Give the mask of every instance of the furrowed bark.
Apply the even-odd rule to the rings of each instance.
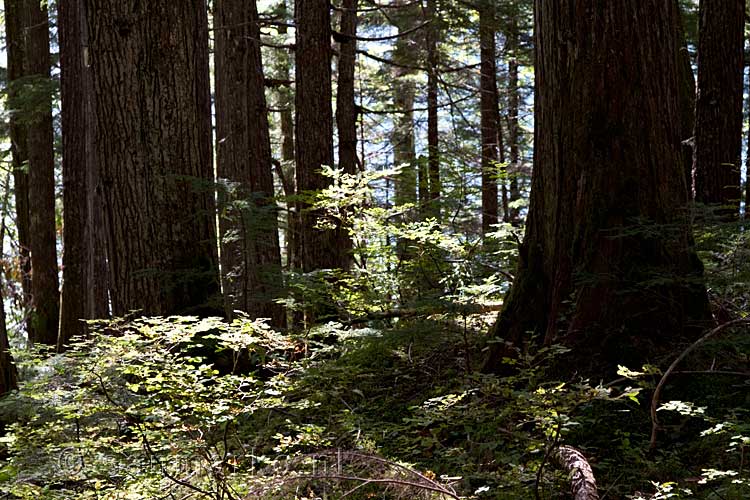
[[[698,49],[698,76],[695,115],[694,183],[696,201],[716,208],[718,217],[732,219],[738,217],[740,195],[740,170],[744,57],[744,36],[745,2],[741,0],[701,0],[699,9],[700,23]]]
[[[204,0],[142,2],[137,0],[88,0],[86,16],[88,25],[93,90],[96,97],[96,160],[100,170],[113,314],[121,315],[133,310],[160,315],[219,310],[218,275],[211,135],[211,106],[209,89],[207,12]]]
[[[30,121],[27,131],[28,145],[30,240],[32,279],[32,310],[29,327],[29,337],[32,342],[56,346],[59,317],[59,303],[55,201],[54,156],[54,137],[52,115],[51,80],[51,65],[48,12],[46,6],[35,0],[27,0],[25,22],[26,50],[25,72],[34,96],[27,116]]]
[[[308,195],[327,187],[331,181],[320,173],[321,166],[333,166],[333,116],[331,104],[331,35],[329,3],[324,0],[296,0],[295,15],[297,31],[296,53],[296,146],[297,188],[299,194]],[[308,200],[297,205],[301,215],[300,229],[303,272],[309,272],[320,269],[333,269],[345,267],[345,252],[342,244],[344,233],[340,227],[325,229],[316,227],[321,211],[312,209]]]
[[[531,334],[536,333],[546,344],[561,343],[571,347],[578,363],[567,363],[560,369],[599,373],[613,371],[618,364],[638,364],[671,347],[676,337],[696,334],[710,317],[701,266],[693,248],[686,185],[680,149],[678,70],[675,25],[678,13],[674,2],[613,0],[607,2],[571,0],[552,2],[536,0],[535,165],[525,239],[520,249],[519,269],[493,333],[508,343],[493,346],[486,369],[503,370],[502,358],[524,348]]]
[[[273,301],[281,295],[282,278],[276,203],[273,199],[274,191],[271,150],[260,42],[259,18],[255,1],[217,0],[215,5],[216,41],[216,70],[217,176],[231,185],[220,190],[220,222],[224,297],[228,317],[233,317],[233,310],[240,310],[255,318],[270,318],[273,326],[282,327],[285,323],[285,314],[282,306]]]

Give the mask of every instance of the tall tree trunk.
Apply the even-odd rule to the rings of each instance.
[[[357,153],[357,112],[355,100],[355,72],[357,43],[356,38],[358,20],[357,16],[358,0],[343,0],[342,7],[340,31],[344,38],[339,44],[336,117],[339,141],[339,166],[345,173],[354,174],[359,171]]]
[[[11,166],[13,172],[17,235],[19,250],[19,261],[24,309],[31,306],[30,218],[29,205],[27,129],[22,108],[23,82],[19,80],[25,75],[24,65],[26,40],[24,33],[24,0],[4,0],[6,44],[8,64],[7,68],[9,107],[12,111],[10,117]]]
[[[63,278],[61,295],[60,328],[58,339],[58,351],[62,350],[71,337],[84,333],[83,319],[88,319],[87,311],[89,259],[90,249],[87,231],[88,227],[88,194],[87,173],[89,168],[86,144],[88,123],[87,99],[85,83],[87,69],[84,62],[82,29],[83,6],[81,0],[71,0],[58,3],[58,32],[60,47],[62,122],[63,218]]]
[[[415,26],[415,20],[419,19],[419,7],[415,4],[399,0],[396,4],[398,8],[390,19],[400,34],[394,44],[392,59],[395,65],[391,68],[393,100],[395,112],[392,116],[391,142],[393,150],[393,165],[402,169],[394,180],[394,204],[399,205],[420,202],[420,215],[425,212],[429,196],[429,185],[427,173],[427,165],[420,161],[418,166],[415,148],[415,135],[414,112],[416,89],[414,65],[418,62],[416,49],[418,42],[410,32]]]
[[[207,12],[204,0],[169,1],[109,0],[88,0],[87,15],[93,84],[96,97],[96,160],[100,167],[102,193],[105,206],[105,221],[113,314],[121,315],[135,309],[147,314],[200,313],[218,292],[215,215],[211,135],[211,106],[209,89]],[[212,303],[212,313],[219,308],[218,303]]]
[[[515,225],[519,223],[519,208],[513,204],[520,200],[519,178],[520,172],[520,158],[519,93],[519,66],[518,62],[519,38],[516,12],[510,18],[510,24],[507,35],[506,49],[508,60],[508,136],[510,156],[509,174],[510,196],[509,216],[510,222]]]
[[[700,23],[698,49],[698,77],[695,125],[694,180],[696,201],[709,205],[720,205],[717,215],[735,219],[738,215],[740,195],[740,170],[744,57],[743,38],[744,34],[745,2],[741,0],[701,0],[699,8]]]
[[[109,263],[107,257],[107,236],[104,197],[104,188],[101,175],[102,167],[97,160],[96,143],[97,129],[96,106],[91,67],[90,51],[84,51],[85,71],[83,84],[85,89],[86,130],[87,194],[87,239],[89,247],[87,278],[88,276],[86,314],[86,318],[97,319],[110,317],[110,294],[111,278],[109,274]],[[89,47],[88,29],[84,2],[82,16],[82,42],[84,47]]]
[[[296,145],[297,189],[300,194],[310,193],[326,188],[331,181],[319,172],[323,165],[333,166],[333,114],[331,104],[331,32],[329,3],[325,0],[295,0],[296,36]],[[323,229],[316,227],[321,211],[310,209],[310,202],[302,202],[299,206],[301,213],[300,229],[302,256],[302,268],[304,272],[344,267],[346,258],[342,244],[344,233],[341,229]]]
[[[59,317],[59,290],[56,242],[55,192],[52,108],[50,71],[51,66],[48,12],[46,6],[35,0],[27,0],[25,21],[26,49],[26,73],[30,85],[36,86],[33,107],[29,114],[28,141],[30,233],[30,242],[32,277],[32,301],[33,309],[30,326],[30,341],[56,346]]]
[[[273,325],[279,327],[285,325],[285,313],[281,306],[273,301],[281,295],[281,265],[276,204],[273,199],[274,191],[271,150],[260,43],[259,18],[255,1],[231,0],[217,0],[215,4],[216,69],[217,173],[219,178],[229,182],[230,188],[222,190],[220,224],[224,291],[228,317],[235,310],[241,310],[253,317],[271,318]]]
[[[344,38],[339,44],[336,117],[339,145],[339,168],[345,173],[353,175],[359,171],[357,153],[357,112],[355,100],[355,84],[357,18],[358,0],[344,0],[342,4],[340,31]],[[346,260],[344,268],[348,269],[351,264],[352,241],[348,234],[344,234],[342,241],[344,245]]]
[[[285,237],[287,260],[286,264],[289,269],[298,270],[302,268],[299,229],[299,216],[293,199],[296,193],[296,183],[294,123],[294,95],[291,86],[280,86],[277,93],[281,139],[281,174],[286,182],[284,186],[285,191],[287,212],[287,223]],[[291,79],[291,57],[287,51],[281,51],[276,58],[281,80],[287,80]],[[278,15],[283,22],[293,21],[288,14],[287,0],[282,0],[278,7]],[[288,30],[286,24],[278,27],[278,34],[286,34]]]
[[[709,318],[705,289],[701,280],[701,265],[692,247],[687,194],[680,155],[678,71],[674,27],[677,14],[675,3],[658,0],[562,0],[555,2],[536,0],[536,55],[535,158],[529,214],[516,277],[493,333],[515,347],[522,347],[527,332],[536,332],[549,344],[556,341],[573,347],[577,363],[566,365],[579,372],[613,371],[618,363],[633,366],[665,350],[672,349],[677,335]],[[508,351],[504,344],[494,344],[487,368],[499,370]]]
[[[491,8],[485,7],[480,10],[479,17],[481,69],[480,84],[481,98],[481,146],[482,212],[482,232],[485,234],[492,231],[492,226],[498,223],[498,137],[499,133],[498,124],[498,96],[496,76],[496,50],[495,41],[494,18]]]
[[[5,280],[4,276],[5,272],[4,266],[0,266],[0,396],[18,388],[18,377],[17,370],[10,349],[5,308]],[[10,194],[9,175],[7,175],[4,185],[4,191],[5,195],[2,210],[2,219],[0,223],[0,254],[4,259],[4,245],[6,230],[6,219]]]
[[[682,21],[679,17],[675,26],[677,33],[677,57],[679,85],[680,113],[680,136],[682,143],[683,166],[687,184],[687,188],[691,199],[693,188],[693,150],[692,146],[695,123],[695,79],[683,27]],[[679,1],[674,2],[679,5]]]
[[[430,213],[440,219],[440,202],[441,190],[440,167],[439,134],[438,124],[439,120],[438,103],[438,41],[439,35],[436,0],[426,0],[426,14],[427,20],[430,24],[426,27],[427,65],[428,69],[427,98],[428,128],[427,141],[428,145],[429,189],[431,204]]]
[[[396,205],[417,202],[417,164],[415,148],[414,115],[415,85],[408,74],[400,68],[395,68],[393,89],[394,93],[394,106],[397,112],[393,119],[393,128],[391,136],[391,143],[393,148],[394,166],[402,168],[395,180],[395,192],[394,201]],[[426,205],[426,201],[423,197],[428,190],[424,188],[423,184],[429,186],[424,175],[419,175],[419,203]]]
[[[97,132],[96,103],[91,67],[91,55],[89,49],[89,35],[86,11],[88,0],[78,0],[81,10],[80,14],[81,30],[81,43],[83,47],[83,92],[85,96],[84,106],[86,115],[85,142],[87,199],[87,240],[88,244],[87,277],[86,317],[92,319],[108,318],[110,314],[110,286],[109,265],[107,257],[107,235],[101,173],[101,165],[97,162],[96,141]]]
[[[507,166],[505,152],[505,144],[502,123],[498,108],[497,117],[498,133],[497,137],[498,151],[498,157],[500,165],[499,173],[500,175],[499,180],[501,191],[501,198],[503,218],[502,219],[504,223],[509,223],[510,221],[509,196],[507,184]]]

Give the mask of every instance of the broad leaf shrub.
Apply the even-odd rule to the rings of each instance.
[[[202,496],[220,498],[241,483],[242,471],[238,466],[255,458],[237,434],[238,425],[256,412],[279,407],[289,386],[284,373],[295,344],[269,329],[264,323],[240,319],[229,325],[219,320],[171,317],[134,320],[128,323],[115,322],[94,324],[91,338],[76,342],[65,354],[39,362],[39,375],[24,385],[20,393],[4,402],[4,408],[23,406],[22,420],[11,425],[5,440],[11,457],[0,473],[10,498],[159,498],[176,491],[191,492]],[[220,374],[212,361],[228,355],[229,372]],[[246,373],[233,373],[241,357],[255,363]],[[306,403],[302,400],[282,406],[299,408]]]

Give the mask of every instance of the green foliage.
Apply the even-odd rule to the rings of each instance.
[[[276,406],[287,387],[283,374],[268,373],[262,381],[257,374],[263,370],[282,370],[286,355],[294,346],[261,323],[242,319],[228,326],[217,319],[205,319],[169,317],[95,325],[91,338],[77,343],[63,355],[37,362],[41,367],[38,378],[26,383],[21,393],[5,401],[4,408],[24,408],[20,420],[11,425],[6,442],[12,457],[0,474],[5,479],[9,493],[21,498],[96,498],[118,494],[133,498],[153,498],[172,488],[178,489],[187,474],[194,490],[217,491],[232,487],[234,462],[252,458],[229,445],[230,438],[235,440],[237,423],[257,411]],[[218,348],[231,348],[237,356],[243,352],[257,362],[252,373],[220,375],[208,359],[189,354],[189,349],[207,341],[215,341]]]
[[[434,219],[417,218],[418,207],[411,204],[383,207],[376,203],[377,184],[384,179],[394,176],[397,171],[361,172],[351,176],[333,168],[325,168],[324,172],[333,182],[315,198],[315,207],[324,214],[319,223],[324,226],[339,225],[348,231],[353,242],[354,268],[349,274],[331,270],[319,271],[305,275],[292,275],[290,281],[295,297],[304,297],[308,303],[334,304],[342,317],[356,318],[390,311],[399,308],[416,308],[438,312],[448,310],[460,312],[461,305],[495,304],[507,289],[511,270],[515,267],[517,236],[509,225],[503,225],[484,242],[479,238],[448,231]]]
[[[41,117],[50,112],[50,104],[59,91],[59,80],[36,75],[29,75],[10,82],[5,90],[8,96],[5,106],[16,118],[19,124],[25,126],[32,125],[38,122]]]

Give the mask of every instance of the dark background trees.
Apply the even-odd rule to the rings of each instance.
[[[29,305],[29,339],[53,344],[57,337],[57,210],[62,207],[63,282],[60,345],[83,330],[80,320],[139,310],[145,313],[236,310],[283,325],[287,314],[278,303],[294,293],[285,288],[293,274],[339,269],[356,275],[366,270],[366,259],[354,266],[353,255],[376,243],[365,237],[355,249],[348,233],[359,209],[416,203],[388,220],[405,226],[429,216],[448,216],[439,230],[445,234],[466,234],[467,242],[495,232],[501,219],[518,227],[528,218],[528,248],[555,248],[544,260],[545,291],[534,320],[551,341],[560,309],[570,290],[598,289],[596,285],[579,286],[577,276],[595,274],[599,231],[675,223],[687,205],[675,195],[678,179],[641,169],[639,160],[605,183],[584,170],[553,173],[572,147],[575,166],[604,157],[614,169],[616,154],[601,144],[614,140],[619,152],[634,140],[672,146],[672,137],[637,135],[625,125],[636,105],[601,90],[587,102],[578,94],[591,83],[581,76],[595,66],[553,68],[572,73],[567,78],[538,85],[534,103],[549,101],[578,120],[599,122],[605,130],[566,139],[567,129],[557,132],[561,145],[527,142],[533,125],[539,138],[545,110],[531,121],[531,68],[546,76],[548,63],[533,64],[530,2],[448,4],[435,0],[366,6],[352,0],[333,5],[276,3],[267,11],[225,0],[213,6],[211,31],[205,4],[136,6],[132,13],[97,0],[85,8],[80,1],[59,6],[53,33],[40,4],[7,0],[6,6],[11,116],[10,124],[16,213],[14,230],[23,293],[17,303]],[[741,3],[722,4],[705,1],[698,8],[689,2],[675,2],[669,43],[677,64],[656,69],[636,48],[656,43],[650,38],[641,43],[602,31],[634,51],[618,48],[634,75],[615,74],[607,62],[600,63],[612,85],[650,71],[677,77],[679,102],[668,104],[678,110],[685,190],[695,186],[698,202],[732,204],[732,214],[739,213],[740,113],[743,69]],[[437,260],[425,268],[408,248],[420,242],[396,226],[385,231],[383,248],[398,247],[396,273],[423,273],[396,294],[404,305],[416,298],[451,292],[445,270]],[[318,207],[321,189],[340,189],[340,181],[324,176],[321,169],[328,166],[353,176],[401,165],[398,176],[384,178],[369,201],[330,210]],[[208,32],[216,37],[216,179],[211,162]],[[680,250],[652,241],[647,253],[660,254],[650,265],[671,275],[690,276]],[[61,114],[62,203],[57,206],[53,182],[52,112]],[[60,54],[61,106],[50,98],[57,74],[50,74],[50,39]],[[636,275],[636,263],[649,257],[631,249],[615,274]],[[542,180],[528,208],[530,161],[533,157]],[[623,103],[619,110],[586,109],[596,100]],[[655,205],[619,192],[648,193],[664,199]],[[570,198],[584,182],[602,196]],[[612,205],[621,216],[594,220],[583,212],[609,212]],[[648,106],[663,99],[645,94],[627,97]],[[676,238],[685,249],[692,244],[684,227]],[[529,325],[512,319],[515,339]],[[168,26],[156,21],[174,14],[182,20]],[[698,62],[698,98],[694,105],[694,66]],[[632,278],[610,278],[614,290]],[[221,247],[221,288],[218,279],[217,245]],[[539,206],[551,197],[558,201],[554,209]],[[607,132],[610,121],[617,122],[620,135]],[[574,145],[590,139],[595,151]],[[525,288],[522,271],[514,290]],[[695,144],[694,166],[686,156]],[[660,150],[660,165],[672,160]],[[523,269],[530,263],[522,245]],[[572,311],[587,301],[576,298]],[[280,220],[278,205],[288,207]],[[634,247],[646,245],[633,235]]]
[[[695,117],[694,183],[696,201],[710,205],[720,205],[719,213],[735,217],[739,216],[742,125],[744,54],[745,5],[742,0],[728,1],[701,0],[699,14],[700,23],[697,61],[698,69]]]
[[[551,66],[569,77],[540,83],[532,101],[530,69],[545,76],[551,63],[529,57],[534,43],[531,2],[449,4],[435,0],[367,6],[352,0],[333,5],[276,3],[266,12],[228,0],[217,2],[210,14],[203,4],[135,6],[133,12],[113,9],[103,1],[59,5],[53,32],[40,4],[6,1],[11,138],[16,216],[13,227],[22,294],[12,300],[29,306],[29,340],[61,345],[84,330],[80,320],[137,310],[146,313],[239,311],[283,325],[288,314],[279,303],[297,294],[284,286],[309,287],[314,272],[340,269],[356,278],[366,271],[370,248],[396,248],[397,263],[378,262],[409,281],[394,294],[401,306],[454,291],[439,258],[425,265],[409,225],[429,217],[449,217],[433,230],[474,240],[510,230],[499,222],[528,227],[520,271],[500,270],[516,280],[500,324],[513,323],[507,340],[519,340],[532,323],[549,340],[588,314],[604,330],[623,319],[582,297],[589,291],[654,281],[659,274],[682,278],[698,273],[690,248],[686,201],[677,196],[679,181],[669,169],[672,135],[650,136],[626,126],[637,104],[670,106],[656,113],[667,117],[677,108],[685,190],[695,189],[697,202],[732,204],[731,213],[739,214],[740,112],[743,70],[741,4],[675,2],[669,17],[674,68],[657,64],[637,50],[656,40],[637,41],[603,31],[628,49],[618,49],[633,74],[616,73],[607,62],[578,67]],[[321,173],[325,166],[353,177],[398,165],[401,173],[383,178],[369,201],[346,202],[331,212],[320,192],[346,185]],[[619,98],[598,87],[582,97],[580,90],[595,84],[581,75],[600,69],[612,87],[629,78],[640,82],[647,71],[677,79],[677,104],[649,92]],[[359,212],[375,204],[387,208],[414,203],[387,219],[389,226],[378,238],[356,235],[357,248],[350,237]],[[520,290],[533,253],[541,251],[542,279],[530,278],[539,295],[531,323],[512,317]],[[564,127],[541,134],[546,109],[604,129],[579,136]],[[208,33],[215,35],[216,175],[212,167]],[[59,112],[61,128],[62,201],[58,205],[53,183],[52,115]],[[644,141],[658,150],[660,170],[645,174],[651,163],[634,158],[630,167],[616,154],[629,155],[632,141]],[[630,235],[632,227],[679,225],[674,245]],[[626,256],[596,261],[611,238],[596,235],[615,230],[628,232]],[[57,230],[62,218],[62,329],[57,337]],[[51,99],[57,74],[50,74],[50,39],[60,54],[61,103]],[[579,165],[602,158],[620,174],[596,177]],[[318,297],[344,307],[337,278],[313,285],[333,288]],[[531,159],[537,166],[537,187],[528,208]],[[604,287],[594,277],[610,264],[616,270]],[[476,280],[495,269],[483,254]],[[179,14],[181,22],[167,26],[156,20]],[[612,111],[595,107],[596,100],[622,106]],[[698,100],[694,100],[694,67],[698,67]],[[573,315],[557,325],[562,309]],[[659,295],[676,297],[665,284]],[[527,141],[534,125],[538,144]],[[220,285],[217,246],[222,254]],[[592,151],[577,145],[590,141]]]

